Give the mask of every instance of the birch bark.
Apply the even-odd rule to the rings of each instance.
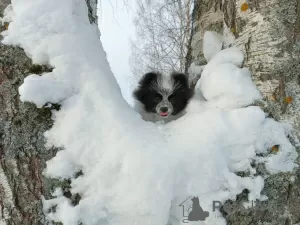
[[[222,33],[228,40],[224,47],[231,45],[241,47],[245,55],[244,65],[251,70],[254,81],[263,95],[263,101],[257,103],[274,119],[292,124],[294,127],[294,131],[290,138],[291,142],[296,146],[299,154],[300,122],[300,0],[247,0],[248,9],[243,11],[241,6],[247,2],[243,0],[196,0],[193,19],[193,31],[189,55],[190,63],[195,62],[197,66],[206,64],[202,51],[203,34],[207,29]],[[298,167],[291,173],[283,173],[269,176],[263,167],[259,166],[257,171],[266,177],[264,192],[270,199],[258,207],[251,209],[224,214],[228,224],[237,225],[259,224],[266,225],[283,225],[300,224],[300,173]],[[247,195],[246,191],[237,198],[238,203],[244,201]],[[299,157],[296,162],[300,163]]]

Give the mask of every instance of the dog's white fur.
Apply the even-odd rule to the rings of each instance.
[[[186,112],[185,110],[184,110],[176,115],[171,115],[166,118],[162,118],[162,117],[156,114],[152,113],[146,112],[143,106],[139,101],[135,100],[134,99],[134,103],[133,107],[136,112],[140,114],[143,120],[148,121],[155,123],[159,122],[164,123],[168,123],[174,120],[176,120],[183,116]]]

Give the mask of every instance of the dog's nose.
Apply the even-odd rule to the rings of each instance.
[[[167,112],[168,111],[168,107],[161,107],[160,110],[162,112]]]

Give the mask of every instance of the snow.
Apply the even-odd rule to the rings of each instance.
[[[211,214],[205,221],[206,225],[226,224],[220,213],[212,211],[212,202],[216,200],[223,202],[229,199],[233,199],[246,188],[250,191],[248,200],[265,200],[266,196],[260,194],[265,181],[252,166],[253,161],[265,163],[270,173],[290,171],[295,167],[294,161],[297,155],[287,136],[292,128],[268,118],[259,107],[249,105],[260,96],[251,80],[250,72],[242,66],[243,54],[236,48],[225,49],[217,53],[214,47],[213,56],[205,67],[197,88],[198,93],[202,92],[206,100],[194,98],[191,102],[185,116],[173,122],[163,125],[144,121],[125,101],[109,66],[99,38],[99,31],[95,25],[90,25],[87,15],[88,11],[84,1],[76,0],[34,0],[28,1],[14,0],[11,10],[7,10],[4,19],[11,21],[8,31],[3,32],[5,44],[21,46],[33,62],[49,64],[54,68],[52,72],[40,75],[29,75],[19,89],[22,101],[34,102],[39,108],[48,103],[61,103],[61,111],[53,111],[54,126],[45,133],[48,148],[53,146],[63,148],[56,156],[47,162],[47,167],[44,172],[45,176],[62,179],[71,178],[71,192],[81,194],[80,203],[74,207],[58,188],[50,200],[43,199],[44,212],[50,220],[60,221],[65,225],[74,225],[80,222],[87,225],[110,224],[118,225],[139,224],[149,225],[182,224],[182,208],[177,206],[190,195],[199,197],[202,208]],[[280,151],[276,154],[269,154],[273,145],[280,145]],[[249,176],[241,177],[235,174],[239,171],[249,172]],[[75,178],[75,174],[81,170],[83,175]],[[56,212],[49,210],[56,205]],[[210,43],[212,47],[219,43]],[[264,156],[257,157],[257,152]]]
[[[234,47],[226,49],[222,50],[214,55],[210,61],[205,66],[201,76],[200,81],[196,84],[197,91],[201,91],[205,99],[209,101],[214,105],[218,107],[227,108],[231,107],[233,108],[246,106],[251,104],[256,100],[260,100],[261,96],[258,90],[252,80],[250,71],[246,68],[241,68],[244,58],[242,51]]]
[[[65,99],[65,98],[70,96],[72,94],[72,90],[69,90],[68,86],[65,84],[47,77],[47,74],[43,76],[40,76],[32,74],[27,77],[24,83],[19,89],[20,97],[21,101],[26,101],[27,99],[31,99],[30,101],[36,104],[38,108],[42,108],[46,101],[47,102],[54,102],[58,103]],[[38,93],[44,93],[42,94],[36,94]]]
[[[203,95],[207,100],[215,103],[220,107],[241,107],[246,106],[261,98],[259,91],[256,88],[252,81],[250,71],[246,68],[240,68],[232,64],[219,64],[211,73],[207,74],[205,70],[202,75],[200,81],[200,89]]]
[[[207,31],[204,33],[203,42],[203,52],[204,56],[207,61],[210,61],[213,56],[221,50],[222,50],[223,44],[223,37],[219,34],[213,31]]]

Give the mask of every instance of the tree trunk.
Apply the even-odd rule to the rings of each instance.
[[[50,198],[50,193],[56,185],[62,185],[58,181],[46,179],[42,174],[45,167],[45,162],[51,158],[56,154],[57,149],[46,149],[44,146],[44,138],[43,133],[52,126],[51,113],[51,108],[47,108],[37,109],[34,104],[20,102],[18,91],[18,87],[23,83],[23,79],[30,73],[39,74],[52,70],[48,66],[34,65],[21,48],[18,47],[6,46],[0,43],[0,225],[25,225],[48,224],[42,209],[42,197]],[[87,0],[91,23],[97,23],[96,8],[97,0]],[[10,0],[0,0],[0,17],[2,17],[5,8],[10,4]],[[6,28],[7,24],[1,25],[1,32]],[[57,106],[52,106],[52,108],[57,108]]]
[[[270,116],[279,121],[288,122],[294,126],[294,131],[290,138],[291,142],[296,146],[299,154],[300,121],[300,0],[249,0],[247,5],[245,0],[220,0],[196,0],[194,12],[194,25],[189,55],[190,63],[194,62],[198,65],[206,64],[202,51],[202,43],[204,31],[213,30],[222,33],[226,37],[231,37],[233,41],[225,44],[242,47],[245,55],[244,66],[250,68],[254,81],[263,95],[263,101],[258,103]],[[260,206],[245,210],[237,210],[225,215],[228,224],[237,225],[259,224],[266,225],[283,225],[300,224],[300,173],[297,167],[293,173],[282,173],[266,177],[264,193],[270,198]],[[247,198],[246,192],[237,197],[239,204]],[[268,174],[263,167],[257,169],[264,177]],[[300,163],[299,157],[296,162]]]

